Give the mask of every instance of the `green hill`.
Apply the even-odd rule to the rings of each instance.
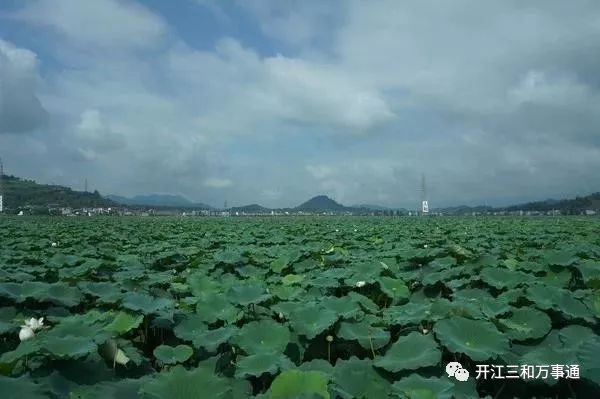
[[[75,191],[70,188],[62,186],[39,184],[34,181],[8,175],[2,176],[2,186],[4,198],[4,207],[8,211],[29,206],[32,207],[69,207],[74,208],[97,207],[106,207],[117,206],[116,202],[103,198],[97,191],[91,192],[87,192]]]

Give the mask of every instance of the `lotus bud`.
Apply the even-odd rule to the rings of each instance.
[[[333,336],[329,335],[328,334],[326,338],[327,342],[331,342],[329,343],[333,342],[334,339]]]
[[[366,285],[365,281],[359,281],[356,283],[356,287],[359,288],[364,287]]]
[[[428,244],[424,244],[424,248],[428,248]]]
[[[114,358],[114,362],[121,365],[126,365],[130,360],[121,349],[118,349]]]
[[[278,315],[279,319],[284,319],[284,316],[282,312],[278,312],[280,313]]]
[[[422,332],[424,335],[428,334],[429,330],[425,328],[423,328]]]
[[[21,326],[21,329],[19,333],[19,337],[20,341],[26,341],[33,338],[35,335],[34,331],[29,327],[27,326]]]

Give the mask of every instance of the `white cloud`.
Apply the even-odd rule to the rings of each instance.
[[[47,114],[37,96],[36,92],[38,79],[38,62],[36,54],[26,49],[19,48],[8,42],[0,39],[0,133],[19,133],[29,131],[38,127],[46,121]]]
[[[209,178],[205,179],[204,184],[207,187],[220,189],[221,188],[226,188],[232,186],[233,182],[231,180],[227,179],[212,177],[213,178]]]
[[[162,19],[136,3],[131,1],[105,0],[82,1],[78,0],[37,0],[27,4],[22,10],[17,13],[16,17],[41,26],[49,27],[63,35],[74,43],[113,48],[146,47],[155,45],[166,32],[166,27]]]

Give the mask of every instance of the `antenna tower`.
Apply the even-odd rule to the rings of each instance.
[[[425,215],[429,213],[429,209],[427,197],[426,188],[425,176],[423,173],[421,181],[421,212],[424,216]]]
[[[0,213],[4,212],[3,211],[3,176],[4,176],[2,159],[0,157]]]

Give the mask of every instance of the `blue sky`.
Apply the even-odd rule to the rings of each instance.
[[[600,18],[600,4],[594,1],[485,2],[458,0],[450,6],[433,1],[392,1],[192,0],[167,1],[157,0],[4,0],[0,5],[0,153],[8,173],[83,189],[84,180],[102,193],[128,195],[168,192],[213,205],[258,203],[268,206],[292,206],[321,193],[347,204],[367,203],[416,208],[421,174],[426,174],[432,207],[465,204],[506,204],[517,201],[579,195],[600,190],[600,75]]]

